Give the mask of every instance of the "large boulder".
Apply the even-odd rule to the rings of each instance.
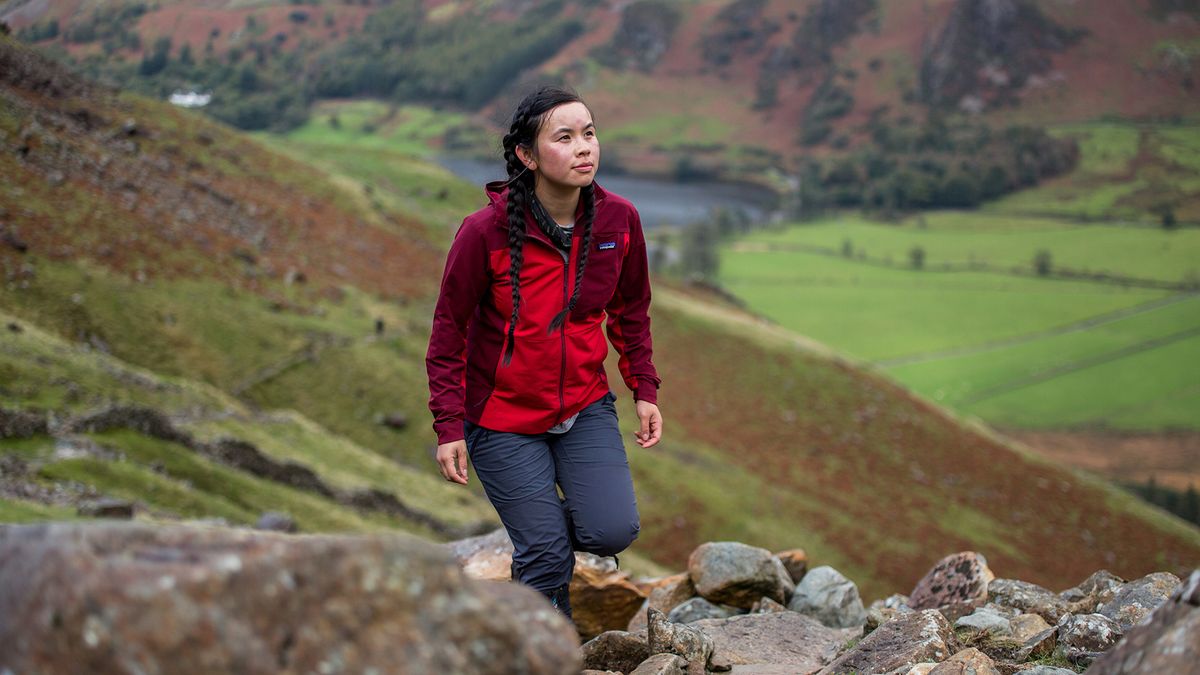
[[[472,581],[441,548],[407,535],[297,535],[197,525],[154,525],[140,522],[104,521],[0,527],[0,671],[19,673],[140,672],[185,675],[196,673],[354,672],[429,673],[579,673],[581,664],[578,640],[572,626],[537,593],[517,584]]]
[[[941,613],[932,608],[898,615],[869,634],[821,671],[819,675],[842,675],[849,672],[870,673],[889,673],[924,663],[945,661],[955,650],[955,639],[952,627]]]
[[[570,591],[573,620],[580,634],[588,639],[608,630],[625,630],[646,597],[646,593],[632,581],[628,572],[619,571],[612,560],[586,553],[577,553]],[[513,546],[507,533],[502,527],[488,534],[454,541],[441,545],[456,558],[466,574],[473,578],[491,580],[511,580]]]
[[[811,616],[827,626],[838,628],[861,626],[866,623],[867,616],[856,585],[833,568],[828,566],[820,566],[807,572],[797,587],[788,608],[794,611]]]
[[[793,612],[785,611],[774,613],[741,615],[724,619],[706,619],[690,624],[709,636],[714,644],[713,662],[733,665],[736,671],[749,672],[748,667],[752,665],[790,668],[792,673],[804,673],[815,672],[833,659],[844,644],[859,635],[859,629],[840,629],[830,628],[809,617]]]
[[[736,542],[708,542],[697,547],[691,554],[688,561],[688,572],[699,595],[715,603],[730,605],[747,610],[762,597],[769,597],[781,603],[787,603],[792,594],[793,582],[782,562],[767,550]]]
[[[1088,672],[1095,675],[1155,675],[1161,673],[1177,673],[1194,672],[1200,662],[1200,602],[1200,570],[1195,570],[1167,600],[1157,607],[1144,622],[1131,628],[1118,644],[1093,663]]]
[[[976,552],[964,551],[944,557],[918,582],[908,599],[907,605],[914,610],[933,609],[945,609],[952,618],[970,613],[974,608],[982,606],[987,601],[989,584],[994,578],[984,556]]]
[[[1181,585],[1181,580],[1173,574],[1159,571],[1126,583],[1114,591],[1111,598],[1099,604],[1097,612],[1116,621],[1123,631],[1130,629],[1171,596]]]

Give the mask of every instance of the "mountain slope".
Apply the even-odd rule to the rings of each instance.
[[[324,174],[306,163],[271,153],[231,131],[163,105],[112,91],[47,98],[32,84],[66,76],[9,40],[0,39],[0,63],[17,63],[38,76],[0,81],[3,195],[0,309],[26,332],[0,343],[3,408],[43,409],[71,419],[118,401],[154,406],[206,443],[226,434],[254,444],[264,453],[305,463],[328,484],[388,488],[408,507],[465,526],[489,512],[476,481],[466,490],[442,483],[432,464],[423,362],[433,290],[452,224],[424,225],[371,200],[354,178]],[[772,548],[804,546],[812,560],[834,565],[857,580],[868,598],[902,591],[943,555],[965,547],[985,552],[997,574],[1066,588],[1102,565],[1127,578],[1160,569],[1182,570],[1200,561],[1200,531],[1092,479],[1040,462],[972,424],[965,424],[880,376],[704,296],[657,281],[654,312],[655,360],[662,373],[667,436],[659,449],[630,449],[644,531],[630,553],[676,567],[701,540],[735,539]],[[208,508],[235,520],[249,518],[264,502],[238,502],[197,488],[226,469],[192,461],[197,450],[116,430],[97,440],[109,450],[84,458],[55,457],[50,440],[0,441],[0,453],[43,463],[36,481],[47,490],[84,483],[100,494],[144,495],[156,509],[194,515]],[[206,179],[254,186],[190,227],[163,228],[152,215],[180,208],[185,175],[143,168],[169,161],[173,147],[195,148]],[[108,144],[132,139],[112,127],[82,133],[70,120],[80,108],[100,119],[121,120],[131,109],[148,139],[133,155],[117,154]],[[463,214],[477,202],[446,176],[446,199],[429,193],[428,203]],[[359,511],[343,516],[445,537],[404,519]],[[130,176],[142,176],[135,209],[126,210],[119,196]],[[301,193],[321,217],[308,224],[291,216]],[[58,516],[64,512],[23,500],[10,511]],[[621,391],[621,425],[631,434],[634,419],[628,397]],[[104,171],[78,171],[92,156],[111,155]],[[398,256],[404,265],[355,244],[365,239]],[[412,162],[377,160],[381,171],[403,172]],[[275,261],[277,249],[297,258],[298,273]],[[155,384],[160,380],[204,393],[186,396]],[[385,470],[365,454],[374,452],[399,466]],[[262,239],[244,236],[245,223],[257,223]],[[354,234],[331,248],[328,237],[348,231]],[[53,214],[62,214],[51,229],[36,226]],[[399,432],[381,421],[404,416]],[[103,223],[77,214],[112,213]],[[201,135],[215,139],[210,147],[192,143]],[[105,243],[131,252],[105,255]],[[22,157],[21,142],[38,139]],[[93,365],[68,369],[79,358]]]

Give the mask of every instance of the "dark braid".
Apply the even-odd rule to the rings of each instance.
[[[594,216],[595,205],[594,184],[589,184],[581,190],[580,197],[583,203],[582,223],[583,225],[581,247],[578,257],[574,288],[567,307],[554,317],[547,332],[552,332],[561,327],[570,313],[575,308],[580,291],[582,281],[586,267],[590,246],[591,232]]]
[[[512,311],[502,363],[507,366],[511,363],[515,340],[515,329],[519,315],[520,301],[519,277],[523,260],[523,247],[526,236],[526,215],[534,195],[535,176],[519,159],[515,151],[518,146],[532,149],[536,147],[537,135],[547,112],[562,104],[582,101],[576,93],[549,85],[531,93],[522,100],[514,113],[509,131],[503,138],[503,152],[508,178],[507,202],[508,240],[510,248],[510,281],[512,288]],[[575,286],[567,308],[552,320],[550,331],[560,327],[568,314],[575,306],[587,257],[594,211],[594,191],[591,184],[580,191],[584,206],[583,250],[579,253]]]
[[[508,241],[510,248],[510,282],[512,289],[512,310],[503,359],[504,366],[510,364],[514,348],[515,336],[515,328],[518,320],[520,303],[519,275],[523,262],[523,246],[526,234],[524,214],[528,206],[532,192],[533,175],[529,173],[516,154],[515,149],[521,129],[528,124],[529,111],[519,109],[513,122],[511,130],[504,139],[506,167],[509,178],[507,205],[508,233]]]

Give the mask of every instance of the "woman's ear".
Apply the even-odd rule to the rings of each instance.
[[[537,166],[536,160],[527,146],[517,145],[515,149],[517,155],[520,160],[529,170],[534,171],[536,170]]]

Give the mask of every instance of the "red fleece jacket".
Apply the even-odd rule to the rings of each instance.
[[[491,203],[463,220],[449,251],[434,315],[426,361],[430,390],[430,404],[439,445],[464,438],[463,420],[494,430],[529,434],[542,433],[608,393],[609,386],[604,367],[607,350],[603,325],[619,355],[620,373],[637,400],[655,402],[660,381],[654,366],[648,309],[651,298],[645,241],[638,212],[629,201],[594,184],[595,210],[588,259],[575,308],[559,331],[547,333],[551,319],[566,307],[574,284],[583,228],[575,228],[568,262],[527,214],[520,282],[521,303],[510,365],[501,364],[512,308],[506,196],[502,183],[490,183],[485,190]]]

